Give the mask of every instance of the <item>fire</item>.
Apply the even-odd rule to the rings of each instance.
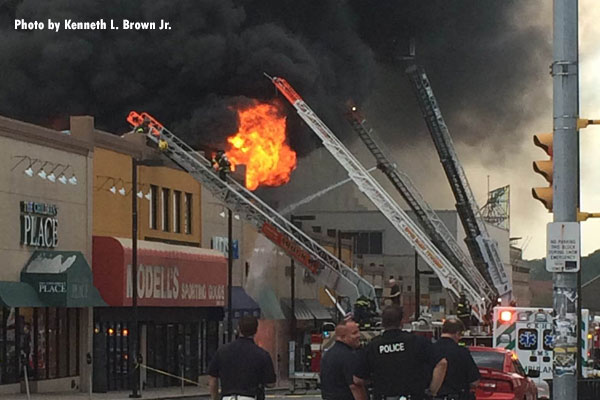
[[[234,170],[236,164],[246,164],[246,185],[248,189],[255,190],[259,185],[278,186],[289,182],[291,172],[296,168],[296,153],[286,144],[286,121],[275,105],[257,102],[251,107],[238,111],[239,119],[239,129],[237,133],[227,139],[230,147],[226,152]]]

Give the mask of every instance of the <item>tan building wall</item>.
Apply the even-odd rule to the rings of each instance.
[[[75,154],[9,138],[0,136],[0,147],[8,150],[8,157],[0,157],[0,205],[0,221],[3,221],[3,228],[0,232],[0,251],[2,252],[3,266],[0,270],[0,280],[11,281],[19,281],[22,268],[37,248],[20,244],[20,201],[27,201],[52,204],[58,207],[58,246],[53,250],[74,250],[81,251],[89,261],[91,254],[90,241],[88,235],[88,197],[87,188],[88,160],[86,155]],[[46,166],[47,171],[49,165],[64,164],[70,165],[78,181],[77,185],[65,184],[43,180],[36,175],[29,177],[23,173],[29,163],[27,159],[11,171],[19,161],[20,155],[50,162]],[[34,171],[36,174],[41,165],[38,161]],[[66,175],[70,179],[70,171]]]
[[[92,211],[91,188],[90,182],[92,173],[91,147],[84,141],[64,133],[22,122],[0,117],[0,146],[3,150],[0,160],[0,218],[3,228],[0,232],[0,252],[3,262],[0,271],[0,281],[20,281],[20,271],[37,248],[23,245],[20,241],[20,201],[26,201],[57,205],[58,233],[58,245],[52,250],[81,251],[89,263],[91,259],[91,223]],[[66,378],[42,380],[32,383],[32,391],[60,391],[87,390],[87,380],[79,377],[88,377],[89,369],[85,361],[86,352],[91,352],[91,311],[83,308],[80,315],[79,339],[80,343],[80,376]],[[67,178],[76,177],[77,184],[61,184],[57,178],[54,183],[40,178],[37,174],[42,167],[48,175],[54,169],[56,179],[63,170]],[[24,174],[24,170],[29,166],[30,160],[38,160],[33,166],[34,175],[30,177]],[[30,158],[20,162],[24,155]]]
[[[138,166],[138,189],[145,195],[149,192],[152,184],[157,187],[156,229],[151,228],[150,221],[151,201],[143,197],[138,200],[138,238],[146,240],[160,240],[165,242],[200,246],[202,237],[200,217],[201,213],[200,184],[186,172],[163,166]],[[99,236],[132,237],[132,161],[130,155],[99,147],[94,148],[94,183],[93,234]],[[191,194],[192,201],[191,224],[191,232],[187,233],[185,227],[185,193]],[[162,188],[169,189],[168,207],[169,225],[166,229],[162,223],[162,214],[164,207],[162,195]],[[179,219],[180,232],[175,232],[175,206],[174,195],[175,191],[181,192]],[[118,194],[121,188],[125,188],[125,195]],[[113,193],[109,190],[114,185],[117,193]]]

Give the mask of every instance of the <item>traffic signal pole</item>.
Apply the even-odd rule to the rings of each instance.
[[[578,0],[554,0],[553,31],[553,62],[551,66],[551,72],[553,79],[553,153],[553,200],[554,222],[577,222],[578,189],[579,184],[578,171],[579,158],[577,122],[579,114],[578,91]],[[577,390],[576,360],[577,356],[577,337],[580,333],[577,324],[577,274],[572,272],[554,272],[553,277],[553,307],[556,314],[554,338],[553,391],[553,399],[577,399]]]

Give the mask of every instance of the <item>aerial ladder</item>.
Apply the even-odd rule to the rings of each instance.
[[[469,299],[475,316],[483,322],[486,311],[486,302],[477,289],[472,286],[431,242],[427,235],[410,218],[343,144],[319,118],[285,79],[277,77],[267,76],[293,106],[299,115],[315,133],[334,157],[346,170],[361,192],[365,194],[426,262],[436,274],[444,287],[458,298],[462,292]]]
[[[510,300],[512,288],[499,254],[498,245],[496,241],[490,237],[463,169],[459,161],[448,129],[434,95],[428,78],[423,68],[413,64],[406,69],[423,115],[456,200],[456,208],[467,235],[465,240],[467,247],[476,266],[489,283],[495,287],[499,295],[506,300]]]
[[[373,128],[369,125],[365,117],[354,104],[350,104],[345,117],[376,160],[377,166],[387,177],[413,211],[418,221],[435,246],[452,264],[473,287],[477,289],[482,296],[486,298],[488,308],[494,306],[497,298],[497,293],[494,287],[489,285],[470,259],[463,251],[444,223],[421,195],[419,191],[408,176],[397,168],[396,164],[391,162],[383,150],[375,140]]]
[[[375,289],[367,280],[330,253],[293,224],[270,207],[228,174],[220,176],[210,161],[173,134],[149,114],[132,111],[126,120],[134,127],[134,131],[142,132],[150,143],[154,143],[164,155],[185,170],[231,210],[252,224],[266,237],[283,250],[292,258],[308,269],[314,276],[329,292],[333,291],[340,298],[339,301],[347,313],[359,297],[363,296],[373,300],[378,310]]]

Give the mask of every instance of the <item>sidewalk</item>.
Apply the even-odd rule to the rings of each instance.
[[[151,389],[142,391],[142,400],[148,400],[181,399],[202,397],[209,398],[208,388],[204,387],[185,386],[183,395],[180,387],[174,387]],[[89,393],[73,392],[57,392],[55,393],[31,393],[31,400],[90,400]],[[132,391],[116,391],[104,393],[92,393],[92,400],[130,400],[129,395]],[[0,394],[1,400],[27,400],[27,394]],[[267,396],[277,392],[286,391],[287,387],[282,386],[270,389],[267,389]]]
[[[181,399],[202,396],[208,397],[208,388],[186,386],[182,395],[180,387],[174,387],[151,389],[142,391],[142,399],[148,400],[169,399]],[[89,393],[73,392],[58,392],[54,393],[31,393],[31,400],[59,400],[63,399],[70,400],[90,400]],[[129,395],[132,391],[116,391],[104,393],[92,393],[92,400],[130,400]],[[23,393],[21,394],[12,394],[0,395],[2,400],[27,400],[27,395]]]

